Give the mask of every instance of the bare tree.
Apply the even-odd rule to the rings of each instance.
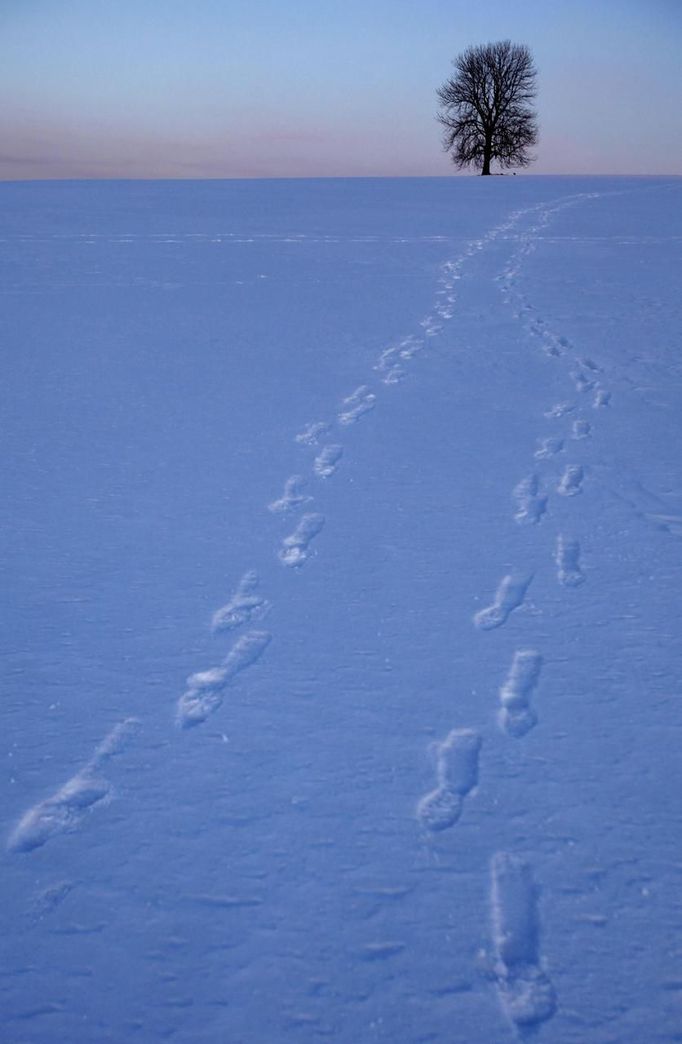
[[[536,72],[530,50],[524,45],[516,45],[507,40],[468,48],[454,60],[455,75],[436,90],[442,107],[437,118],[444,127],[443,148],[452,154],[452,159],[458,168],[470,165],[480,168],[483,175],[489,175],[492,160],[497,160],[502,167],[527,166],[533,158],[528,151],[538,140],[536,114],[530,105],[536,93]]]

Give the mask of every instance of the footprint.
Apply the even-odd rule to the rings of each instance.
[[[187,678],[187,691],[178,699],[176,721],[183,730],[203,722],[220,707],[223,701],[223,693],[229,682],[238,674],[259,659],[273,638],[269,632],[255,630],[246,633],[237,640],[220,667],[194,673]]]
[[[507,678],[499,693],[500,705],[498,720],[501,728],[515,738],[521,738],[537,724],[537,715],[530,703],[530,696],[537,684],[543,662],[540,654],[533,650],[522,650],[515,653]]]
[[[582,493],[582,484],[584,476],[584,472],[582,466],[578,465],[568,465],[565,470],[557,487],[557,492],[564,496],[574,496]]]
[[[72,778],[52,796],[36,805],[23,816],[8,841],[8,850],[16,852],[27,852],[43,845],[54,836],[74,830],[86,811],[109,796],[111,786],[104,780],[98,778],[86,769]]]
[[[303,515],[298,525],[293,533],[284,539],[279,553],[279,557],[283,564],[290,567],[301,567],[310,556],[309,546],[312,540],[322,529],[325,523],[325,517],[317,512]]]
[[[586,580],[580,565],[580,546],[577,540],[568,538],[560,534],[557,541],[556,561],[558,568],[558,580],[563,586],[575,587],[580,585]]]
[[[560,418],[571,412],[575,411],[576,407],[575,404],[565,401],[556,404],[543,415],[548,418]]]
[[[396,383],[403,378],[404,372],[398,363],[399,353],[399,347],[393,346],[386,349],[381,353],[377,362],[372,368],[383,376],[381,378],[383,383],[388,384]]]
[[[30,908],[30,914],[31,920],[34,924],[43,920],[62,904],[68,896],[76,887],[76,883],[69,880],[63,880],[40,891],[34,895]]]
[[[540,440],[539,448],[535,451],[534,456],[537,459],[548,459],[554,456],[562,450],[564,446],[564,440],[554,437],[549,437]]]
[[[419,324],[424,330],[425,336],[430,337],[437,336],[443,329],[442,325],[435,320],[433,316],[429,315],[424,318]]]
[[[611,399],[611,393],[603,388],[597,388],[593,401],[593,408],[601,408],[609,406]]]
[[[342,401],[342,409],[338,416],[339,423],[343,425],[349,425],[356,422],[360,417],[374,408],[376,400],[376,397],[365,384],[357,388],[353,393]]]
[[[601,369],[593,360],[588,357],[582,357],[578,360],[581,365],[590,370],[594,373],[598,373],[602,372]]]
[[[270,608],[270,604],[263,596],[256,593],[259,582],[258,574],[254,571],[249,571],[242,578],[235,593],[227,604],[213,613],[211,629],[215,632],[234,629],[251,620],[262,617]]]
[[[306,485],[305,479],[299,475],[294,475],[286,480],[284,492],[282,496],[268,505],[268,510],[274,513],[285,513],[292,510],[301,504],[310,501],[312,498],[301,491]]]
[[[545,336],[545,321],[539,318],[536,318],[530,322],[529,329],[532,334],[536,336]]]
[[[531,1027],[549,1019],[556,1011],[556,995],[552,984],[543,968],[539,954],[540,931],[537,904],[538,893],[530,866],[520,857],[504,852],[494,854],[491,865],[491,929],[494,957],[493,971],[502,1007],[508,1018],[518,1026]]]
[[[591,433],[591,426],[589,422],[583,419],[576,419],[572,426],[572,438],[578,440],[589,437]]]
[[[474,615],[474,623],[480,630],[491,630],[504,624],[513,610],[517,608],[523,603],[526,592],[532,580],[532,575],[509,574],[502,579],[498,587],[493,604],[481,610]]]
[[[410,334],[399,343],[399,357],[405,361],[409,361],[424,349],[424,341]]]
[[[91,770],[99,769],[113,757],[122,752],[128,744],[131,738],[139,731],[141,724],[139,719],[131,717],[126,719],[114,726],[101,742],[95,749],[87,767]]]
[[[391,385],[401,382],[406,376],[404,369],[397,365],[388,369],[382,378],[382,384]]]
[[[514,517],[519,524],[538,524],[546,510],[547,497],[539,494],[539,484],[537,476],[533,474],[525,478],[518,483],[513,492],[513,496],[517,505]]]
[[[343,446],[336,444],[329,444],[324,447],[315,459],[313,466],[313,470],[318,477],[327,478],[334,474],[337,469],[339,461],[343,455]]]
[[[592,378],[588,377],[583,371],[572,371],[571,376],[574,382],[577,391],[581,393],[585,393],[594,389],[596,385],[596,381]]]
[[[295,441],[300,444],[307,445],[315,445],[323,435],[325,435],[330,429],[330,425],[325,422],[311,422],[298,434],[295,437]]]
[[[478,733],[469,729],[451,730],[445,740],[435,746],[437,787],[419,801],[417,808],[417,818],[424,827],[433,832],[439,832],[455,824],[460,817],[464,798],[477,784],[479,755],[482,740]]]
[[[53,795],[33,806],[21,819],[9,837],[7,848],[13,852],[29,852],[43,845],[54,837],[74,830],[89,810],[109,797],[112,789],[109,783],[97,775],[98,770],[111,758],[123,750],[129,737],[137,730],[140,721],[130,718],[116,725],[94,751],[93,755],[81,771],[77,773]]]

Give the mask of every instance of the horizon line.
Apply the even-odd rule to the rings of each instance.
[[[220,181],[302,181],[323,180],[327,181],[340,180],[451,180],[456,179],[490,177],[558,178],[562,177],[585,178],[682,178],[682,173],[652,173],[610,172],[591,173],[566,171],[549,173],[523,172],[513,172],[509,171],[483,175],[479,173],[429,174],[342,174],[286,175],[255,175],[251,176],[235,175],[207,175],[203,177],[167,176],[144,176],[132,177],[128,176],[94,177],[90,176],[54,177],[6,178],[0,175],[0,185],[9,184],[108,182],[195,182]]]

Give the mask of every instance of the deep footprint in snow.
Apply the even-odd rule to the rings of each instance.
[[[557,492],[566,497],[578,495],[582,492],[582,485],[584,477],[584,472],[582,466],[578,465],[568,465],[565,470],[557,487]]]
[[[493,950],[493,972],[502,1008],[509,1019],[518,1026],[530,1028],[550,1018],[556,1010],[556,993],[540,959],[540,929],[537,905],[538,893],[529,864],[518,856],[505,852],[497,852],[491,861],[491,886],[490,901]]]
[[[284,538],[279,554],[280,562],[289,567],[301,567],[311,555],[310,544],[313,539],[322,529],[325,523],[325,516],[319,513],[309,513],[303,515],[293,533]]]
[[[489,606],[477,612],[473,618],[475,626],[483,630],[490,630],[503,625],[507,620],[512,611],[522,605],[528,588],[532,579],[532,575],[510,574],[503,577],[497,589],[494,602]]]
[[[261,595],[257,593],[259,582],[258,574],[253,570],[246,573],[242,578],[235,592],[229,602],[214,613],[212,619],[212,630],[217,632],[227,630],[235,629],[251,620],[262,617],[270,609],[270,603]]]
[[[424,350],[425,344],[424,339],[410,335],[401,340],[398,346],[399,354],[399,358],[404,362],[408,362]]]
[[[561,356],[563,353],[557,346],[552,339],[548,340],[545,340],[542,345],[542,349],[547,355],[555,358]]]
[[[548,437],[540,440],[539,448],[534,452],[534,457],[539,460],[548,459],[554,456],[563,450],[564,443],[563,439],[556,437]]]
[[[74,830],[85,815],[97,805],[110,797],[112,787],[98,773],[109,760],[124,749],[133,733],[137,731],[140,723],[137,719],[130,718],[116,725],[96,748],[92,756],[83,769],[72,777],[54,794],[32,807],[21,819],[10,836],[6,847],[12,852],[28,852],[43,845],[55,836]]]
[[[576,407],[572,402],[564,401],[553,405],[549,410],[545,412],[544,416],[548,418],[557,419],[562,417],[569,413],[575,411]]]
[[[342,408],[338,415],[338,419],[339,423],[345,426],[354,423],[362,416],[374,408],[376,401],[376,395],[365,385],[361,385],[349,396],[342,401],[341,406]]]
[[[373,369],[382,375],[381,379],[384,384],[395,384],[402,380],[405,375],[405,371],[399,363],[399,347],[393,346],[383,351]]]
[[[573,371],[571,374],[576,390],[581,393],[585,393],[594,389],[596,385],[596,380],[582,371]]]
[[[539,493],[539,481],[537,475],[532,474],[519,482],[513,492],[513,497],[516,503],[515,520],[520,524],[526,525],[539,523],[546,510],[547,502],[547,497]]]
[[[530,697],[537,684],[543,662],[540,654],[534,650],[520,650],[515,653],[508,675],[499,693],[500,705],[498,720],[501,728],[514,738],[520,738],[532,729],[537,723],[537,715],[530,703]]]
[[[580,565],[580,546],[578,541],[560,534],[557,541],[556,561],[558,568],[558,580],[564,586],[575,587],[580,585],[586,580]]]
[[[572,426],[572,439],[579,440],[587,438],[591,435],[591,426],[589,422],[583,419],[576,419]]]
[[[343,447],[338,444],[330,444],[323,447],[321,451],[314,460],[313,469],[317,476],[323,478],[327,478],[334,474],[343,455]]]
[[[451,730],[445,740],[435,746],[437,787],[419,801],[416,812],[418,821],[429,831],[439,832],[455,824],[461,815],[464,797],[477,785],[479,754],[482,742],[479,733],[470,729]]]
[[[442,324],[437,322],[433,316],[430,315],[421,320],[419,325],[424,329],[425,336],[430,337],[436,337],[443,329]]]
[[[603,388],[597,388],[594,396],[592,405],[595,409],[609,406],[611,399],[611,393]]]
[[[281,497],[272,502],[268,506],[268,510],[274,513],[285,513],[294,509],[302,504],[311,500],[310,496],[302,492],[306,484],[304,478],[300,475],[293,475],[286,480],[284,492]]]
[[[295,441],[300,444],[305,445],[315,445],[319,442],[320,438],[326,434],[330,429],[330,425],[325,422],[309,422],[302,431],[295,436]]]
[[[396,384],[405,377],[405,370],[402,363],[408,362],[424,348],[424,340],[410,335],[402,339],[399,343],[384,350],[381,354],[378,361],[373,368],[382,375],[381,379],[384,384]]]
[[[179,727],[186,729],[202,723],[222,705],[224,691],[229,683],[235,676],[258,660],[269,644],[272,637],[269,632],[254,630],[246,633],[237,640],[220,667],[212,668],[192,674],[187,678],[187,688],[178,701],[177,706],[176,720]]]
[[[87,769],[74,776],[52,796],[37,804],[24,815],[10,837],[8,843],[8,850],[18,852],[27,852],[41,846],[53,837],[59,834],[72,831],[89,810],[109,796],[111,788],[107,782]]]

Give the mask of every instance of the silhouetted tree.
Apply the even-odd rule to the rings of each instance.
[[[481,168],[481,174],[489,175],[492,160],[497,160],[502,167],[527,166],[533,158],[528,151],[537,141],[536,114],[530,105],[536,93],[536,71],[530,51],[525,45],[516,45],[507,40],[468,48],[454,60],[455,75],[436,90],[441,104],[438,120],[445,128],[443,148],[452,154],[452,161],[460,168],[470,165]]]

